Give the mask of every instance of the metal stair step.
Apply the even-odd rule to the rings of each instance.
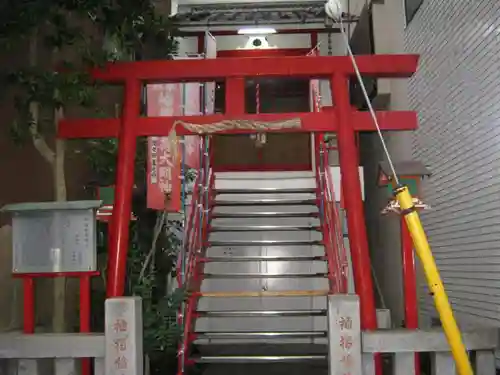
[[[277,218],[301,218],[318,217],[320,213],[316,212],[242,212],[222,213],[216,212],[211,214],[213,219],[224,218]]]
[[[218,318],[251,317],[299,317],[322,316],[326,316],[326,310],[260,310],[250,311],[230,310],[226,311],[222,310],[216,311],[197,311],[197,316],[200,317]]]
[[[214,203],[215,206],[279,206],[302,205],[316,205],[316,198],[300,199],[281,199],[261,198],[263,199],[241,200],[216,200]]]
[[[250,232],[257,231],[255,232],[268,231],[318,231],[322,229],[317,226],[307,225],[214,225],[210,227],[210,232]]]
[[[196,338],[199,339],[208,339],[212,340],[221,339],[250,338],[255,339],[278,338],[323,338],[327,337],[327,332],[323,331],[289,331],[273,332],[243,331],[237,332],[231,331],[233,332],[195,332]]]
[[[273,194],[304,194],[309,193],[307,194],[315,193],[317,189],[313,188],[303,188],[289,189],[275,188],[271,188],[261,187],[263,188],[241,189],[216,189],[215,192],[217,194]]]
[[[286,290],[284,291],[223,291],[225,292],[220,291],[210,292],[212,291],[200,292],[193,292],[193,294],[200,297],[213,298],[250,298],[257,297],[255,298],[272,297],[324,297],[328,296],[329,292],[328,290]]]
[[[225,364],[248,363],[268,363],[272,362],[277,363],[297,363],[317,361],[327,361],[327,355],[289,355],[271,356],[267,355],[259,356],[253,355],[247,356],[243,356],[203,356],[190,358],[193,362],[201,364]]]
[[[293,274],[273,273],[203,273],[202,276],[206,279],[243,279],[247,278],[252,279],[275,279],[282,278],[286,279],[301,278],[322,278],[327,277],[327,273],[317,273],[309,274],[297,273]]]
[[[242,241],[234,240],[213,240],[208,242],[208,246],[211,247],[219,246],[223,247],[250,246],[290,246],[299,245],[303,246],[316,245],[321,245],[324,243],[320,240],[298,240],[294,241],[284,240],[240,240]]]
[[[200,259],[200,262],[204,263],[221,262],[245,262],[268,261],[324,261],[326,260],[325,256],[287,256],[213,256],[209,257]]]

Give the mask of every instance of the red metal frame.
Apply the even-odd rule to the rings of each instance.
[[[348,293],[348,283],[347,279],[348,267],[347,256],[344,245],[343,232],[337,207],[337,201],[335,195],[333,182],[328,161],[328,153],[323,134],[317,134],[315,137],[315,151],[316,164],[315,169],[317,202],[320,209],[320,216],[321,228],[328,267],[329,290],[331,294]]]
[[[136,118],[133,134],[137,137],[167,136],[176,122],[183,121],[195,124],[209,124],[226,120],[250,120],[271,122],[301,118],[301,128],[292,128],[284,130],[276,130],[268,132],[325,132],[337,132],[339,127],[338,117],[334,111],[324,107],[322,112],[283,113],[277,114],[271,113],[253,114],[237,113],[234,106],[238,103],[239,97],[231,98],[229,104],[234,103],[231,111],[226,111],[226,114],[221,114],[198,116],[144,117]],[[65,119],[60,122],[59,129],[59,137],[68,139],[81,138],[118,138],[122,127],[120,119],[105,119],[95,118],[93,119]],[[417,117],[415,113],[410,111],[401,111],[395,112],[381,111],[376,114],[383,131],[400,131],[416,129]],[[355,132],[366,131],[376,131],[375,127],[368,112],[360,112],[350,109],[346,116],[352,121],[352,127]],[[197,135],[180,125],[175,125],[176,135]],[[248,134],[258,132],[249,130],[232,129],[222,132],[226,134]],[[226,90],[232,92],[236,90],[226,88]],[[235,112],[231,114],[227,112]]]
[[[103,68],[93,70],[92,74],[95,79],[119,83],[136,81],[157,82],[207,82],[232,78],[255,77],[278,77],[329,78],[334,74],[354,76],[355,72],[350,58],[346,56],[300,56],[296,57],[283,57],[278,60],[265,57],[255,58],[229,58],[222,60],[215,59],[171,60],[157,60],[133,62],[122,62],[110,63]],[[409,78],[415,73],[418,62],[418,55],[357,55],[356,60],[361,74],[381,78]]]
[[[358,159],[355,131],[351,125],[348,115],[350,108],[348,86],[348,81],[346,77],[336,73],[331,80],[332,93],[337,105],[337,112],[339,119],[338,142],[338,149],[344,200],[346,208],[349,233],[350,250],[352,259],[354,278],[357,292],[360,296],[361,322],[363,329],[375,329],[377,324],[375,304],[371,274],[370,256],[369,252],[363,205],[361,185],[359,176]]]
[[[135,123],[140,114],[140,107],[141,83],[136,80],[127,80],[125,88],[122,118],[122,125],[119,132],[119,141],[117,165],[120,170],[116,177],[115,202],[113,209],[113,217],[110,223],[108,257],[112,260],[108,262],[108,278],[113,281],[107,283],[107,296],[123,296],[125,285],[126,262],[129,243],[129,227],[131,214],[132,194],[134,183],[134,165],[136,150],[137,136],[135,130]]]
[[[83,274],[80,278],[80,333],[87,333],[91,332],[91,277],[87,274]],[[82,375],[90,375],[91,371],[91,358],[82,358]]]
[[[33,334],[35,329],[36,321],[35,314],[36,316],[35,303],[35,292],[34,279],[31,277],[24,277],[23,280],[23,332],[26,334]]]
[[[413,246],[413,242],[405,220],[403,217],[400,221],[401,223],[401,241],[402,257],[403,279],[404,296],[405,326],[409,329],[419,329],[418,312],[418,306],[415,261]],[[415,353],[415,371],[416,375],[420,375],[420,357],[418,353]]]
[[[315,132],[337,132],[342,180],[342,188],[349,228],[349,237],[356,291],[360,297],[362,329],[375,329],[377,325],[367,238],[357,159],[356,131],[375,131],[369,113],[353,111],[349,101],[348,78],[356,73],[348,56],[325,56],[319,57],[303,56],[275,58],[233,58],[221,59],[148,61],[128,63],[115,63],[93,71],[94,78],[108,82],[125,83],[126,87],[122,119],[64,120],[59,125],[59,137],[74,138],[119,137],[116,190],[112,224],[109,238],[108,297],[123,295],[128,244],[131,199],[136,145],[136,136],[166,136],[177,120],[203,124],[230,119],[250,119],[264,121],[275,121],[300,117],[302,121],[302,128],[296,131]],[[251,115],[245,114],[244,95],[245,78],[256,77],[299,77],[312,79],[321,78],[330,80],[335,108],[318,113],[292,114],[265,114]],[[181,81],[204,82],[218,80],[226,80],[226,110],[224,115],[150,118],[140,117],[139,104],[141,82],[176,82]],[[355,57],[361,74],[381,78],[409,78],[417,69],[418,55],[369,55]],[[414,130],[418,121],[414,112],[383,112],[378,114],[382,130]],[[189,134],[179,124],[176,128],[177,134]],[[221,133],[238,133],[238,131],[230,130]],[[281,129],[281,133],[295,130]]]
[[[183,283],[180,277],[181,273],[178,269],[178,279],[179,285],[186,285],[191,293],[190,294],[184,310],[185,315],[181,315],[180,322],[184,324],[184,331],[183,339],[180,344],[179,353],[185,353],[178,356],[179,372],[181,375],[183,367],[190,364],[187,355],[191,344],[195,337],[193,320],[195,316],[199,295],[193,292],[200,291],[204,265],[203,258],[205,254],[199,251],[207,246],[208,234],[212,212],[213,204],[213,189],[215,182],[215,175],[210,172],[210,155],[206,154],[208,138],[204,138],[200,148],[201,156],[200,169],[194,187],[195,187],[191,201],[191,209],[185,232],[185,241],[182,255],[185,262],[185,279]]]
[[[35,292],[35,278],[47,278],[74,277],[79,278],[80,284],[80,333],[89,333],[91,330],[91,277],[100,275],[99,271],[90,271],[88,272],[66,272],[44,273],[31,273],[13,274],[13,278],[19,278],[23,280],[23,332],[26,334],[34,334],[36,323]],[[82,358],[82,375],[90,375],[91,371],[91,358]]]

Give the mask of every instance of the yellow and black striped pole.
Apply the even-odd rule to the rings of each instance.
[[[425,275],[439,315],[443,329],[451,349],[452,354],[456,364],[459,375],[473,375],[471,364],[449,301],[434,258],[418,213],[414,206],[412,198],[407,186],[398,186],[394,191],[395,196],[400,205],[401,213],[404,217],[412,238],[415,249],[424,269]]]

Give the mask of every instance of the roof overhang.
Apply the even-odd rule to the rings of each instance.
[[[272,3],[237,3],[215,4],[201,4],[194,1],[179,5],[179,12],[170,18],[181,30],[192,31],[197,28],[205,28],[209,26],[211,31],[216,27],[270,26],[278,29],[290,28],[294,29],[303,28],[326,28],[331,26],[324,13],[324,1],[288,2],[277,1]],[[348,17],[344,22],[356,22],[358,17]]]

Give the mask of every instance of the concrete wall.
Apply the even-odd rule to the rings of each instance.
[[[423,221],[449,296],[458,319],[462,325],[485,324],[500,325],[499,310],[500,266],[499,233],[500,212],[497,208],[500,195],[500,116],[499,95],[500,63],[499,59],[500,3],[494,0],[461,1],[451,0],[445,3],[437,0],[426,0],[407,27],[405,39],[407,49],[420,54],[420,69],[410,83],[409,95],[410,103],[420,114],[420,129],[414,134],[413,153],[427,163],[433,174],[425,185],[426,196],[433,209],[423,215]],[[436,316],[432,300],[427,294],[421,306],[427,315]]]
[[[428,0],[424,2],[406,29],[402,2],[387,2],[373,5],[373,19],[376,53],[418,53],[421,57],[417,74],[409,81],[384,80],[379,82],[379,94],[390,94],[388,109],[413,109],[419,112],[420,128],[412,134],[395,133],[385,136],[393,159],[417,158],[429,166],[434,175],[423,186],[423,199],[434,207],[421,216],[455,312],[461,324],[470,325],[480,321],[498,324],[498,289],[500,282],[498,276],[498,212],[490,209],[491,203],[498,200],[498,113],[497,87],[499,66],[497,57],[500,7],[498,2],[490,0],[472,2]],[[374,134],[363,137],[362,149],[367,193],[366,212],[373,264],[387,304],[391,310],[396,326],[403,318],[403,302],[399,230],[396,218],[379,218],[379,212],[386,202],[385,193],[376,190],[376,164],[385,157]],[[421,324],[426,325],[437,315],[419,266],[421,313]]]
[[[481,320],[498,325],[498,253],[497,213],[489,211],[488,199],[498,195],[498,160],[497,122],[498,116],[496,93],[498,78],[498,38],[500,7],[496,1],[460,2],[446,3],[434,0],[424,2],[409,25],[405,25],[403,2],[387,2],[373,5],[373,22],[376,53],[394,53],[403,52],[420,54],[419,71],[410,81],[380,80],[378,88],[381,95],[390,94],[388,109],[413,109],[419,112],[419,129],[411,134],[394,133],[385,136],[394,160],[413,157],[428,165],[433,175],[423,186],[422,198],[434,208],[422,214],[423,223],[456,315],[462,325],[476,324],[479,316]],[[385,194],[375,189],[376,163],[384,158],[380,145],[374,134],[363,138],[363,148],[367,195],[366,211],[373,262],[387,305],[391,310],[396,325],[403,320],[403,301],[399,231],[396,217],[379,218],[379,212],[386,202]],[[420,265],[418,265],[421,325],[428,326],[436,313]]]
[[[373,133],[363,135],[362,139],[361,156],[362,163],[365,168],[365,179],[366,201],[365,205],[367,225],[372,261],[377,281],[381,288],[383,297],[378,296],[380,308],[384,305],[391,310],[393,324],[398,327],[403,321],[404,317],[403,302],[402,273],[399,218],[394,216],[382,217],[380,213],[387,203],[389,198],[386,189],[381,189],[376,186],[379,161],[385,160],[378,135]],[[391,2],[387,1],[383,4],[372,4],[375,53],[404,53],[404,20],[403,1]],[[408,81],[404,80],[386,79],[378,81],[378,91],[379,97],[389,98],[386,106],[387,110],[404,110],[409,108],[407,96]],[[400,132],[384,135],[392,158],[396,160],[407,160],[412,157],[411,150],[412,134]]]

